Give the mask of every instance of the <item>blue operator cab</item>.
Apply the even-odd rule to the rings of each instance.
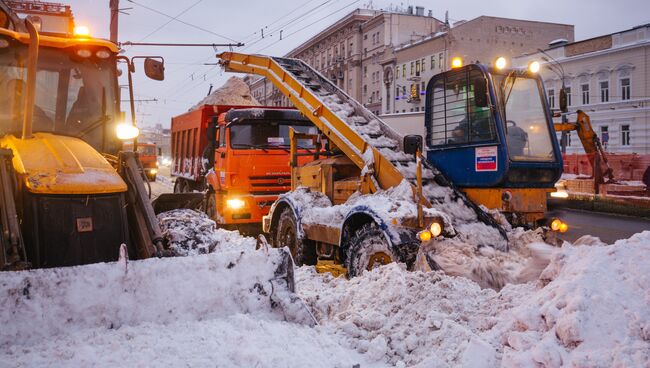
[[[518,223],[529,223],[541,220],[546,210],[546,194],[553,189],[562,172],[562,159],[542,81],[537,75],[527,70],[500,70],[477,64],[469,64],[434,76],[427,85],[425,117],[427,160],[439,169],[474,201],[510,214],[510,218]]]

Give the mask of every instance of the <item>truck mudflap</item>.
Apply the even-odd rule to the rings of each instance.
[[[83,266],[33,270],[3,273],[0,291],[0,346],[11,344],[26,344],[61,334],[71,334],[81,329],[116,329],[122,326],[133,326],[147,323],[164,324],[222,318],[241,313],[254,315],[261,319],[286,321],[313,326],[316,321],[303,302],[294,292],[293,261],[287,249],[232,250],[191,257],[157,258],[129,261],[122,256],[118,262],[94,264]]]

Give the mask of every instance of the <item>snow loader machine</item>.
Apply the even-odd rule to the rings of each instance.
[[[277,199],[262,225],[274,247],[289,246],[297,264],[313,264],[321,272],[327,271],[352,277],[368,269],[393,261],[403,262],[410,268],[414,267],[421,245],[426,242],[455,237],[471,241],[479,246],[486,245],[504,251],[508,249],[508,234],[500,222],[474,202],[440,171],[422,156],[422,136],[401,136],[333,83],[301,60],[227,52],[217,55],[226,71],[256,74],[267,77],[321,132],[316,136],[293,132],[291,153],[292,191]],[[323,141],[325,152],[298,153],[301,140]],[[314,155],[315,161],[299,166],[296,159],[301,154]],[[431,259],[426,259],[431,269],[439,269]],[[483,70],[484,81],[489,77]]]
[[[67,274],[97,279],[92,270],[103,266],[96,263],[179,255],[170,248],[156,215],[172,208],[202,208],[203,193],[165,194],[161,202],[151,202],[144,170],[138,158],[132,83],[133,60],[119,55],[117,44],[88,36],[87,29],[74,33],[70,6],[42,2],[1,0],[0,5],[0,85],[3,91],[0,99],[0,271],[19,271],[28,285],[30,278],[46,276],[49,268],[58,268],[51,274]],[[273,249],[251,255],[235,255],[227,266],[212,272],[231,272],[233,268],[255,268],[261,271],[253,277],[232,285],[229,295],[281,292],[293,292],[293,268],[288,251]],[[133,123],[124,123],[120,107],[117,63],[127,65]],[[164,80],[164,64],[154,58],[144,58],[145,75],[155,80]],[[184,277],[188,284],[175,286],[191,290],[193,277]],[[131,142],[132,151],[122,151],[123,141]],[[229,256],[211,255],[214,263]],[[157,276],[165,279],[163,271]]]

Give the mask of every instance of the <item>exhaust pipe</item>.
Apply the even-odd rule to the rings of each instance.
[[[40,36],[36,28],[29,19],[25,19],[25,24],[30,36],[30,42],[28,51],[27,74],[26,91],[24,105],[24,115],[22,135],[22,139],[28,139],[32,137],[32,132],[33,114],[35,101],[37,69],[37,64],[38,60]]]

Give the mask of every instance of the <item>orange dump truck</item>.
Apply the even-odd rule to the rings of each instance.
[[[215,105],[204,105],[198,109],[173,118],[171,126],[172,132],[172,176],[176,177],[173,191],[178,193],[200,191],[206,191],[205,212],[222,227],[237,229],[247,233],[260,232],[262,219],[279,195],[291,189],[291,177],[289,163],[290,140],[289,131],[292,127],[296,132],[316,134],[318,130],[298,110],[285,108]],[[311,140],[299,142],[303,154],[308,154],[318,149]],[[301,161],[307,162],[311,157],[300,156]]]
[[[139,159],[142,164],[144,171],[146,175],[151,181],[155,181],[158,171],[159,166],[157,159],[157,147],[155,143],[147,142],[138,142],[137,149]],[[128,151],[133,149],[132,143],[124,143],[124,149]]]

